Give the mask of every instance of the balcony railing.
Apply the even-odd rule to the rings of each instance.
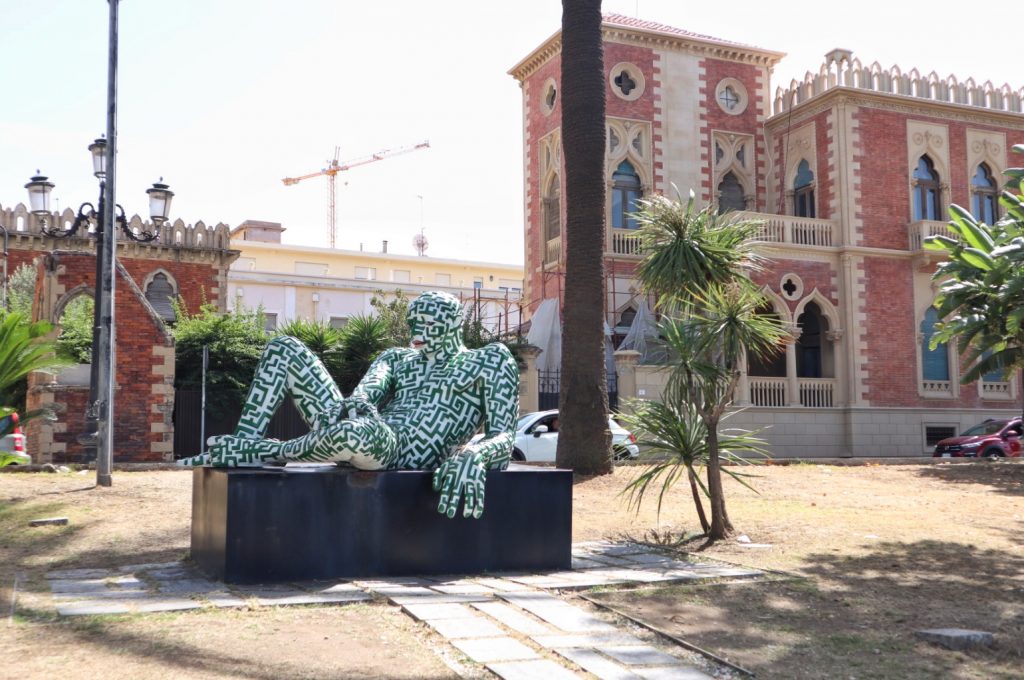
[[[641,256],[641,247],[639,238],[636,230],[624,229],[612,229],[611,232],[610,252],[617,255]]]
[[[799,387],[800,403],[802,406],[815,408],[832,408],[834,405],[834,398],[835,380],[831,378],[801,378],[799,381]]]
[[[1010,400],[1012,396],[1009,382],[993,382],[983,381],[980,383],[981,391],[981,395],[982,399],[991,400]]]
[[[743,212],[738,214],[745,219],[757,220],[763,222],[756,238],[761,241],[815,246],[830,247],[838,243],[837,232],[837,223],[833,220],[769,214],[752,212]]]
[[[560,261],[561,251],[561,245],[560,236],[547,241],[545,247],[544,264],[546,265],[556,263]]]
[[[948,227],[947,222],[925,220],[921,220],[912,222],[908,225],[909,247],[910,251],[918,251],[923,249],[924,240],[931,236],[940,235],[955,239],[958,237]]]
[[[922,380],[921,389],[923,396],[928,397],[932,397],[947,398],[952,396],[952,382],[948,380]]]
[[[788,405],[786,393],[787,378],[781,377],[749,377],[750,402],[752,406],[781,407]]]

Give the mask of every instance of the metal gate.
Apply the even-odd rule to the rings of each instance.
[[[203,451],[201,437],[201,392],[197,390],[176,390],[173,415],[174,425],[174,455],[176,459],[196,455]],[[266,437],[284,440],[293,439],[306,434],[309,430],[291,399],[287,397],[269,423]],[[205,432],[206,437],[232,433],[238,421],[240,410],[234,409],[217,416],[207,412]],[[208,404],[218,396],[207,392]]]
[[[560,382],[560,369],[545,371],[538,371],[538,407],[541,411],[559,408]],[[607,383],[608,405],[610,411],[616,411],[618,407],[617,374],[607,374]]]

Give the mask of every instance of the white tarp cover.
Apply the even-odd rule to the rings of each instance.
[[[542,351],[537,360],[538,370],[547,371],[560,369],[562,337],[558,298],[549,298],[542,301],[532,316],[530,329],[527,338],[529,344],[539,347]]]
[[[634,350],[640,353],[640,363],[647,364],[654,364],[663,363],[668,356],[662,343],[658,339],[658,324],[645,299],[639,306],[638,310],[626,335],[619,347],[620,350]]]

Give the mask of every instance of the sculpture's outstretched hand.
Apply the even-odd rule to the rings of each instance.
[[[464,499],[463,517],[481,518],[484,510],[484,500],[487,465],[480,455],[469,452],[464,452],[447,459],[433,474],[433,489],[440,492],[439,512],[452,519],[457,512],[460,501]]]

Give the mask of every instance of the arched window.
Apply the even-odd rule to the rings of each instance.
[[[798,166],[793,188],[794,192],[794,216],[814,218],[816,216],[815,207],[814,182],[814,174],[811,170],[809,164],[806,160],[802,160]]]
[[[786,364],[785,353],[780,346],[768,356],[761,356],[748,352],[747,361],[747,375],[757,377],[786,377]],[[765,305],[757,310],[756,315],[778,319],[780,315],[769,305]]]
[[[167,276],[162,273],[156,273],[146,287],[145,294],[146,299],[165,322],[173,322],[175,318],[172,302],[174,295],[174,290]]]
[[[67,302],[61,311],[58,323],[60,330],[57,342],[57,349],[58,355],[75,363],[83,364],[91,363],[94,319],[94,299],[88,294],[79,294]]]
[[[828,328],[828,324],[820,309],[819,305],[814,302],[809,302],[804,308],[803,312],[796,320],[802,331],[796,346],[797,376],[807,378],[820,378],[825,376],[823,369],[823,351],[825,347],[824,335]]]
[[[544,229],[544,233],[545,241],[549,241],[560,237],[560,194],[559,179],[558,175],[553,175],[549,183],[543,199]]]
[[[631,214],[639,211],[638,201],[642,198],[642,185],[634,167],[629,161],[622,161],[612,176],[612,227],[618,229],[636,229],[638,225],[635,218]]]
[[[950,381],[950,375],[948,349],[945,343],[939,344],[934,350],[929,347],[935,324],[939,321],[938,312],[931,306],[926,312],[920,326],[921,339],[922,377],[924,381]]]
[[[631,327],[638,311],[632,307],[628,307],[621,313],[617,327]]]
[[[978,220],[987,224],[993,224],[998,217],[997,204],[997,185],[987,164],[981,163],[977,168],[971,182],[972,215]]]
[[[745,210],[746,205],[743,188],[735,174],[729,171],[723,178],[718,187],[718,209],[720,214],[735,210]]]
[[[940,179],[932,161],[927,155],[922,155],[913,174],[913,210],[914,220],[940,220],[942,216]]]

